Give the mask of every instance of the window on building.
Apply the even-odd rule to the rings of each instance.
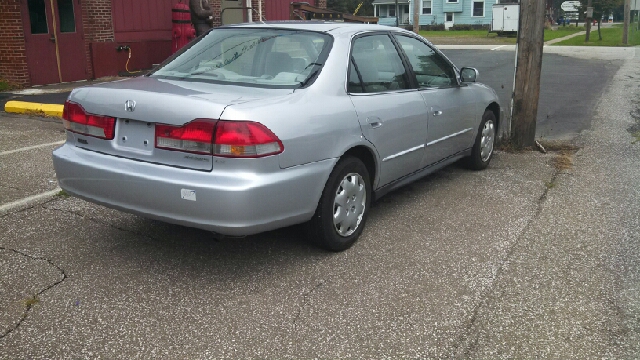
[[[458,3],[458,0],[447,0],[447,3]]]
[[[453,13],[446,13],[445,17],[445,21],[448,22],[452,22],[454,21],[454,17]]]
[[[472,16],[475,17],[484,17],[484,1],[473,1],[473,10]]]
[[[395,6],[394,4],[386,5],[388,4],[377,5],[378,10],[377,13],[378,18],[379,17],[395,17],[396,12],[395,11]]]
[[[28,0],[28,9],[29,13],[31,34],[44,34],[48,33],[48,28],[46,15],[45,4],[44,0]]]
[[[389,17],[395,17],[396,15],[396,10],[395,5],[387,5],[388,7],[388,11]]]
[[[424,15],[428,15],[432,14],[432,1],[430,0],[428,1],[422,1],[422,14]]]
[[[60,20],[60,32],[65,33],[71,33],[76,31],[74,11],[73,4],[73,0],[57,0],[58,8],[58,12]]]

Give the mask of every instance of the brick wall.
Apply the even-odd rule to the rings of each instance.
[[[220,19],[221,5],[221,1],[223,0],[209,0],[209,2],[213,12],[213,27],[217,27],[221,25]]]
[[[15,84],[23,86],[28,86],[30,82],[26,58],[24,34],[20,10],[20,0],[2,0],[0,3],[0,78]]]
[[[111,42],[115,41],[113,26],[112,11],[112,7],[111,0],[84,0],[82,3],[82,13],[85,48],[85,52],[87,59],[87,74],[90,79],[94,78],[90,45],[93,42]]]

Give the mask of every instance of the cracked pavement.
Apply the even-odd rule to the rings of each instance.
[[[640,55],[625,62],[595,107],[591,127],[575,140],[581,149],[569,155],[573,166],[560,170],[553,166],[558,153],[497,153],[489,169],[475,173],[454,165],[382,198],[374,206],[361,240],[344,253],[327,253],[308,245],[298,226],[240,239],[215,239],[210,233],[149,220],[64,196],[49,198],[0,216],[0,358],[375,358],[386,357],[457,358],[634,358],[640,354],[640,192],[640,146],[629,133],[640,92]],[[32,195],[44,190],[37,179],[47,180],[50,148],[28,150],[37,174],[22,183],[20,173],[0,172],[2,182]],[[17,121],[39,131],[43,143],[57,142],[56,127],[37,118],[0,116],[0,133]]]

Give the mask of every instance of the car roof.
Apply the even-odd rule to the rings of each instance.
[[[391,31],[406,32],[405,30],[398,28],[375,24],[368,24],[341,22],[329,21],[318,21],[314,20],[306,21],[286,20],[288,21],[276,21],[258,22],[228,25],[223,26],[222,28],[234,28],[238,27],[247,28],[259,28],[270,27],[284,29],[306,30],[324,32],[336,34],[353,33],[372,31]]]

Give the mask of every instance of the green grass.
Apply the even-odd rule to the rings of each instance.
[[[422,36],[427,38],[432,37],[464,37],[462,38],[471,37],[487,37],[488,31],[486,30],[470,30],[466,31],[460,30],[455,31],[451,30],[452,31],[421,31],[418,33]],[[491,33],[488,37],[494,37],[498,34]]]
[[[451,30],[449,31],[420,31],[419,34],[427,39],[436,38],[444,38],[455,39],[459,42],[458,38],[464,41],[464,39],[488,39],[494,42],[501,43],[515,44],[517,40],[515,36],[500,36],[496,33],[490,33],[486,30]]]
[[[0,79],[0,91],[6,91],[11,89],[12,88],[10,84],[9,83],[5,81]]]
[[[544,42],[551,40],[559,38],[573,34],[580,31],[584,31],[584,27],[577,27],[573,25],[569,25],[565,26],[558,26],[557,30],[553,30],[545,29],[544,34]]]
[[[589,42],[585,42],[585,36],[578,36],[555,44],[553,45],[572,46],[625,46],[622,42],[622,36],[623,30],[622,25],[614,25],[613,27],[603,28],[601,30],[603,40],[599,40],[597,29],[597,27],[592,27],[592,29]],[[640,45],[640,31],[636,30],[636,24],[631,24],[628,37],[629,46]]]
[[[431,38],[461,38],[459,39],[467,38],[490,39],[508,43],[515,43],[517,39],[515,35],[507,36],[500,36],[496,33],[490,33],[486,30],[474,30],[466,31],[461,30],[457,31],[420,31],[420,35],[428,39]],[[557,30],[550,30],[546,29],[544,35],[544,41],[548,41],[554,39],[566,36],[584,30],[584,27],[577,27],[574,25],[568,25],[564,27],[560,26]]]

